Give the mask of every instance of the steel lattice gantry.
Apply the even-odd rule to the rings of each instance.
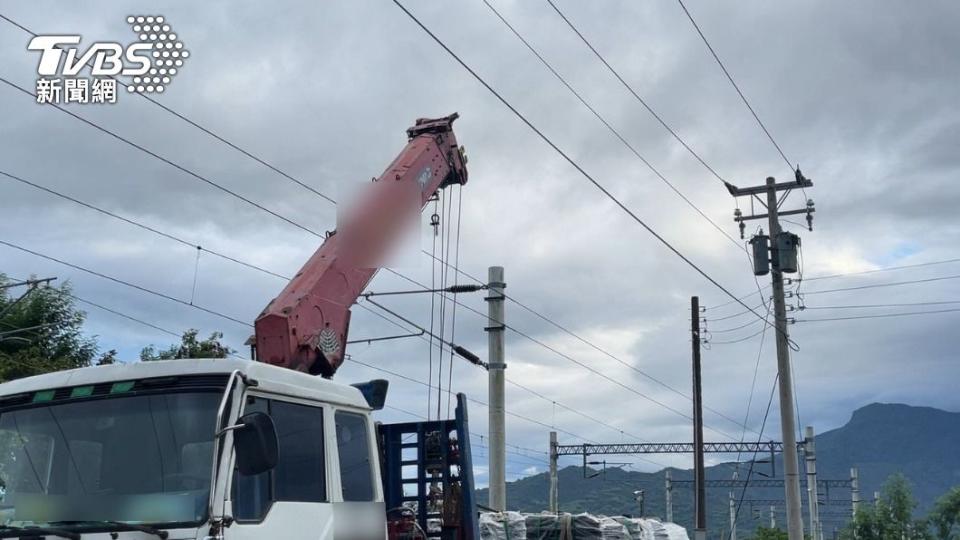
[[[704,487],[721,488],[742,488],[748,482],[745,480],[718,479],[714,480],[707,480]],[[750,479],[748,487],[763,488],[774,488],[783,487],[783,479]],[[817,479],[817,485],[826,488],[836,487],[841,488],[848,488],[852,487],[852,480],[848,479]],[[673,485],[688,485],[693,484],[693,480],[672,480]],[[801,479],[801,484],[805,485],[805,481]]]
[[[760,506],[774,506],[776,507],[783,506],[786,502],[782,499],[746,499],[742,501],[745,504]],[[851,503],[849,500],[835,499],[829,499],[825,500],[819,500],[817,504],[821,505],[840,506],[845,506],[849,507]],[[849,512],[843,515],[850,516]]]
[[[556,445],[555,450],[557,456],[578,455],[649,454],[694,453],[694,443],[637,443],[635,444],[591,444],[569,445]],[[703,443],[703,452],[708,453],[761,453],[768,454],[783,451],[783,443],[771,441],[769,442],[723,442]]]

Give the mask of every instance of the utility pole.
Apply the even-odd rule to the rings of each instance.
[[[855,518],[859,510],[860,504],[860,498],[859,481],[858,468],[850,468],[851,482],[851,491],[852,513],[852,517]]]
[[[25,286],[29,288],[20,296],[11,302],[2,310],[0,310],[0,319],[12,310],[15,306],[25,299],[40,285],[47,285],[52,281],[56,280],[56,277],[49,277],[51,278],[35,279],[31,279],[24,281],[0,285],[0,290],[4,290],[16,287]]]
[[[550,434],[549,471],[549,512],[556,514],[559,512],[558,503],[558,479],[557,432],[551,430]]]
[[[488,419],[489,431],[489,505],[493,510],[501,512],[506,510],[505,466],[506,462],[505,431],[505,382],[504,313],[504,268],[492,265],[488,270],[488,294],[485,299],[488,304],[488,325],[486,329],[488,336],[488,353],[489,415]]]
[[[737,540],[736,508],[736,500],[733,492],[731,491],[729,494],[729,508],[730,530],[730,536],[729,540]]]
[[[706,503],[705,488],[703,442],[702,402],[701,365],[700,312],[698,296],[692,296],[691,302],[692,369],[693,375],[693,416],[694,432],[693,436],[695,458],[694,462],[695,474],[695,540],[706,540]]]
[[[811,540],[821,540],[819,509],[818,505],[819,497],[816,466],[815,437],[814,428],[808,425],[805,429],[805,444],[804,453],[806,465],[809,516],[810,520],[810,536]]]
[[[668,468],[665,472],[665,486],[666,508],[666,521],[672,523],[673,521],[673,510],[672,495],[673,487],[671,470]]]
[[[767,254],[766,239],[761,234],[750,240],[754,250],[754,275],[764,275],[769,272],[772,278],[780,406],[785,482],[785,491],[788,540],[804,540],[798,456],[797,450],[792,373],[790,365],[790,347],[787,325],[783,273],[797,271],[797,248],[799,244],[799,237],[781,230],[779,219],[781,213],[779,207],[792,189],[812,187],[812,182],[797,169],[795,182],[777,183],[773,177],[767,177],[765,185],[745,188],[738,188],[727,182],[728,189],[733,196],[751,196],[766,207],[766,214],[742,215],[739,209],[735,212],[735,220],[739,222],[742,236],[746,220],[767,218],[771,241],[769,261],[769,271],[766,264]],[[813,201],[808,199],[806,208],[802,210],[783,211],[782,215],[806,214],[808,225],[812,230]],[[758,196],[765,193],[767,198],[765,202]],[[778,193],[782,191],[786,192],[779,201]]]
[[[770,525],[771,530],[776,528],[776,510],[775,506],[771,505],[769,509]]]

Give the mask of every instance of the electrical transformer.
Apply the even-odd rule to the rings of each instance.
[[[778,263],[780,271],[784,273],[796,273],[798,269],[798,249],[800,245],[800,236],[787,232],[781,232],[778,236],[776,240]]]
[[[749,242],[752,249],[752,257],[754,268],[754,275],[759,276],[768,274],[770,270],[769,247],[769,237],[761,232],[760,234],[753,236]]]

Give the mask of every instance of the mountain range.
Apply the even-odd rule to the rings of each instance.
[[[816,435],[818,478],[823,479],[849,479],[851,466],[859,469],[861,499],[869,503],[890,474],[901,473],[908,478],[918,503],[917,515],[925,515],[939,496],[960,483],[960,414],[928,407],[875,403],[855,410],[850,420],[842,427]],[[558,471],[560,511],[616,515],[637,515],[640,511],[632,493],[636,490],[645,490],[645,515],[665,517],[665,471],[650,473],[628,471],[610,467],[594,478],[585,478],[583,467],[569,466]],[[545,472],[507,483],[507,500],[509,509],[537,513],[547,508],[549,477]],[[851,494],[849,488],[831,488],[828,494],[821,490],[821,512],[824,516],[823,534],[828,537],[849,518]],[[710,537],[717,538],[729,528],[729,489],[707,489],[708,527]],[[680,484],[673,488],[674,521],[690,529],[692,525],[693,491],[691,486]],[[769,506],[744,502],[738,515],[738,530],[743,534],[759,525],[769,525]],[[744,500],[783,499],[783,488],[751,488],[743,496]],[[730,479],[736,463],[723,463],[705,469],[707,479]],[[754,467],[753,479],[772,472],[768,458],[766,463],[757,462]],[[692,480],[692,470],[671,469],[673,480]],[[777,454],[773,470],[779,478],[783,471],[781,457]],[[782,526],[784,518],[782,505],[776,509],[776,519]],[[488,497],[486,488],[478,491],[478,501],[485,503]],[[746,477],[749,463],[739,466],[740,479]],[[806,493],[802,493],[806,520]],[[599,472],[588,468],[586,476]],[[741,495],[738,490],[733,496],[739,500]]]

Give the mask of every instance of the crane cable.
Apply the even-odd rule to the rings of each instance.
[[[458,199],[457,206],[456,235],[455,244],[454,267],[454,282],[458,282],[459,267],[460,245],[461,220],[462,212],[462,185],[457,185],[457,195]],[[456,319],[457,305],[457,293],[453,292],[453,300],[451,324],[451,335],[450,342],[455,342]],[[448,389],[452,388],[452,382],[454,363],[454,352],[452,349],[450,353],[448,371]],[[451,394],[447,393],[447,402],[446,415],[449,419],[451,411]]]
[[[427,420],[431,420],[432,402],[433,376],[433,355],[435,303],[436,297],[436,293],[431,293],[430,308],[430,313],[428,355],[427,416]],[[431,217],[431,225],[433,229],[431,255],[432,259],[431,266],[431,289],[436,290],[436,265],[433,261],[436,255],[437,231],[441,218],[438,212],[438,200],[434,200],[434,211]]]

